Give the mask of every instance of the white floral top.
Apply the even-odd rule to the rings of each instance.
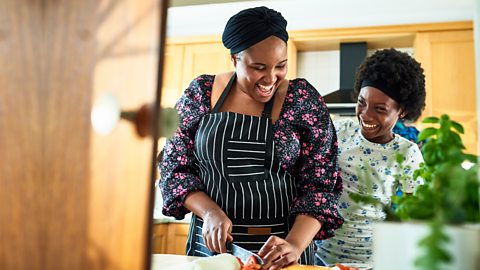
[[[333,122],[336,128],[339,146],[338,162],[343,180],[344,191],[339,201],[339,211],[345,219],[343,226],[335,231],[335,237],[322,241],[317,253],[327,263],[343,262],[348,263],[363,263],[372,264],[372,244],[373,222],[384,220],[385,215],[380,207],[374,207],[370,205],[358,205],[351,200],[348,194],[370,192],[384,203],[388,205],[393,191],[394,176],[398,174],[407,175],[406,192],[413,192],[414,186],[421,183],[421,179],[413,180],[413,173],[423,160],[420,150],[416,144],[396,135],[393,140],[385,144],[372,143],[364,138],[357,120],[346,119]],[[405,157],[402,168],[395,160],[396,153],[402,153]]]

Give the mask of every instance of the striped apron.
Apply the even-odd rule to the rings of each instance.
[[[271,235],[285,238],[290,228],[288,222],[289,209],[296,194],[295,178],[284,170],[275,156],[271,114],[274,98],[266,103],[261,117],[253,116],[230,112],[218,112],[226,98],[236,78],[234,73],[211,113],[204,116],[199,125],[195,140],[195,155],[199,163],[200,171],[200,176],[204,183],[207,193],[223,210],[233,223],[232,234],[235,243],[253,252],[257,253]],[[215,255],[205,247],[202,235],[203,220],[193,214],[187,242],[187,255],[194,256],[210,256]],[[300,258],[300,264],[314,264],[313,244],[310,244]]]

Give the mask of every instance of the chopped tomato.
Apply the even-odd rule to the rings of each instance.
[[[240,265],[241,269],[242,268],[244,264],[243,263],[241,259],[237,257],[235,257],[238,261]]]
[[[337,263],[336,266],[342,270],[358,270],[358,268],[351,267],[345,266],[339,263]]]
[[[255,256],[250,256],[247,260],[246,264],[248,265],[251,264],[257,264],[257,261]]]
[[[256,259],[254,256],[250,256],[247,260],[248,261],[244,264],[241,263],[241,270],[261,270],[262,268],[263,267],[259,264],[258,264]]]

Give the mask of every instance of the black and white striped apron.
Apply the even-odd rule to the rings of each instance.
[[[205,185],[207,194],[222,208],[233,223],[232,234],[235,243],[257,253],[271,235],[285,238],[290,228],[287,220],[290,206],[296,194],[295,178],[284,170],[275,156],[271,114],[273,103],[273,97],[266,103],[261,117],[253,116],[230,112],[218,112],[231,89],[237,76],[233,75],[211,113],[204,116],[199,125],[195,140],[195,156],[199,162],[200,176]],[[194,256],[209,256],[214,255],[205,246],[202,235],[202,229],[203,221],[198,217],[193,215],[187,242],[187,255]],[[310,244],[300,258],[300,264],[314,264],[313,244]]]

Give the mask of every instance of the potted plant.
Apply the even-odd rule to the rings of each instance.
[[[433,125],[420,132],[418,140],[424,142],[422,146],[422,154],[425,161],[415,173],[415,177],[421,177],[425,184],[417,186],[414,193],[410,195],[400,192],[392,196],[392,205],[382,205],[387,215],[387,221],[401,221],[399,222],[383,222],[374,225],[374,269],[425,269],[433,270],[442,269],[469,270],[480,269],[480,220],[479,201],[480,187],[479,183],[477,157],[463,152],[465,148],[459,135],[464,132],[463,127],[458,123],[450,119],[448,115],[443,115],[439,118],[433,117],[426,118],[421,122]],[[351,198],[357,202],[375,204],[381,203],[367,195],[355,194]],[[401,187],[404,180],[401,175],[396,175],[397,185]],[[403,157],[399,154],[396,162],[403,162]]]

